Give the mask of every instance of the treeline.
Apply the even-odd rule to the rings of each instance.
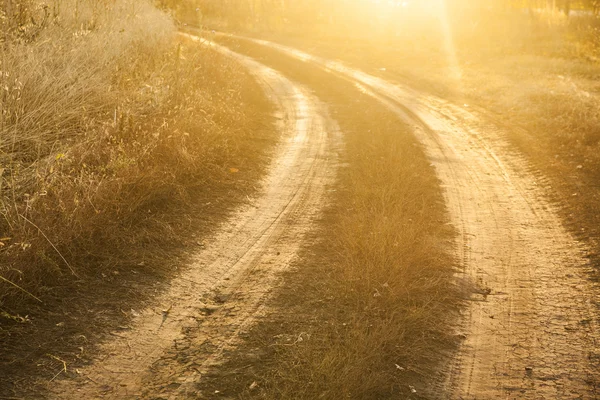
[[[159,0],[162,6],[178,10],[179,19],[184,22],[193,24],[226,25],[230,27],[261,28],[271,30],[283,30],[292,25],[296,27],[301,25],[308,29],[315,25],[345,25],[359,27],[367,24],[376,25],[392,18],[401,19],[407,12],[423,14],[434,14],[439,10],[442,3],[451,13],[452,9],[485,11],[510,10],[519,11],[528,10],[532,13],[559,12],[567,16],[572,15],[574,11],[583,11],[590,15],[597,15],[600,10],[600,0],[480,0],[475,2],[470,0],[433,0],[409,1],[335,0]]]
[[[582,10],[589,11],[595,15],[597,15],[600,10],[600,0],[516,0],[509,0],[511,7],[524,8],[524,7],[535,10],[557,10],[563,12],[568,16],[574,10]]]

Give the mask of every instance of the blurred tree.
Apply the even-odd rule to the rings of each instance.
[[[582,0],[581,2],[585,9],[592,11],[597,16],[600,11],[600,0]]]
[[[334,25],[341,30],[365,29],[382,30],[382,23],[389,30],[395,30],[393,17],[402,14],[398,8],[400,1],[342,0],[157,0],[163,5],[181,10],[186,9],[191,14],[194,9],[208,20],[226,21],[228,26],[271,30],[276,31],[288,29],[291,25],[308,29],[318,26],[325,27]],[[454,8],[459,10],[472,9],[488,10],[495,9],[504,11],[529,9],[532,16],[537,15],[541,11],[559,11],[568,16],[574,8],[592,11],[597,14],[600,9],[600,0],[445,0],[448,8]],[[427,0],[411,0],[412,4],[426,4]],[[183,6],[189,3],[193,6]]]

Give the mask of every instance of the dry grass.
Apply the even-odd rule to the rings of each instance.
[[[203,389],[206,394],[219,390],[225,396],[245,398],[294,399],[366,399],[435,397],[436,385],[443,381],[441,369],[458,340],[452,333],[452,319],[456,317],[462,295],[455,284],[451,245],[452,233],[448,226],[442,197],[435,174],[407,126],[369,97],[360,93],[350,84],[316,68],[282,56],[271,50],[244,43],[239,49],[285,72],[290,78],[309,85],[329,106],[330,111],[339,123],[346,140],[344,165],[324,217],[314,235],[307,243],[294,269],[285,276],[286,283],[273,302],[275,312],[248,335],[248,341],[221,370],[224,374],[212,377]]]
[[[5,258],[3,273],[18,282],[33,280],[44,270],[53,269],[52,275],[71,274],[86,267],[82,260],[74,260],[69,268],[66,259],[77,258],[84,248],[86,256],[107,255],[125,244],[111,233],[129,229],[135,224],[154,224],[147,216],[167,203],[188,202],[193,189],[203,186],[211,179],[222,179],[226,166],[236,151],[233,135],[239,130],[241,100],[239,91],[232,87],[236,69],[215,55],[174,42],[174,26],[168,18],[144,1],[117,2],[94,20],[94,29],[79,30],[80,21],[61,21],[43,31],[34,42],[15,40],[3,51],[4,77],[3,114],[0,147],[2,172],[0,236],[4,238],[0,256]],[[84,2],[79,2],[79,19],[84,15]]]
[[[174,26],[169,17],[142,0],[95,1],[60,1],[57,15],[51,6],[50,22],[33,37],[7,29],[2,49],[2,123],[0,131],[0,307],[0,340],[4,344],[0,362],[0,396],[22,396],[30,386],[47,383],[62,367],[48,353],[68,362],[70,371],[93,353],[95,337],[125,322],[144,297],[160,289],[159,278],[176,274],[185,260],[184,247],[190,247],[220,221],[234,207],[253,193],[256,181],[261,176],[275,132],[269,117],[271,110],[255,82],[237,64],[209,50],[176,39]],[[230,167],[240,171],[232,175]]]
[[[303,275],[293,289],[299,291],[284,303],[295,314],[292,325],[278,334],[273,343],[277,348],[274,368],[259,380],[265,385],[267,398],[318,398],[331,399],[350,398],[373,399],[393,397],[418,398],[431,395],[432,375],[441,381],[438,369],[452,346],[452,338],[448,331],[449,315],[457,303],[458,293],[452,285],[452,262],[448,256],[448,232],[444,232],[442,207],[436,197],[436,183],[422,158],[407,142],[405,127],[399,129],[396,121],[373,110],[366,110],[364,117],[386,121],[368,129],[366,124],[353,131],[348,120],[345,131],[348,135],[348,159],[350,166],[343,173],[339,192],[332,201],[336,204],[328,212],[327,220],[319,233],[324,238],[317,247],[307,250],[295,273]]]
[[[96,220],[107,218],[111,204],[104,204],[101,199],[118,195],[119,191],[114,185],[128,177],[133,177],[132,171],[126,171],[127,163],[134,164],[139,154],[151,152],[160,141],[152,138],[152,132],[142,130],[139,122],[132,123],[133,118],[144,118],[157,107],[168,106],[167,91],[164,99],[158,99],[152,91],[164,91],[158,86],[154,88],[143,84],[154,83],[158,63],[166,61],[161,52],[173,54],[172,45],[174,27],[168,18],[144,2],[117,2],[112,8],[96,13],[83,7],[88,3],[78,1],[78,15],[60,12],[34,39],[5,35],[6,44],[2,49],[2,117],[0,123],[0,157],[2,169],[0,236],[5,238],[0,255],[4,261],[1,273],[19,285],[50,280],[65,273],[75,274],[79,266],[72,266],[66,259],[76,252],[71,245],[90,230]],[[131,140],[136,129],[151,140]],[[13,293],[3,289],[0,297],[5,305]],[[73,4],[60,2],[68,11]]]

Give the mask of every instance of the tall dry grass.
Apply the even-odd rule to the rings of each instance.
[[[128,157],[123,136],[127,131],[122,125],[122,119],[145,115],[169,96],[155,81],[157,65],[172,48],[174,27],[169,18],[144,1],[95,2],[78,0],[61,1],[49,5],[33,2],[11,2],[12,10],[4,10],[9,22],[18,25],[13,29],[5,28],[0,55],[2,66],[1,76],[0,155],[1,174],[0,199],[0,234],[3,238],[0,257],[4,260],[0,273],[15,284],[36,280],[39,266],[46,263],[57,272],[77,275],[77,268],[66,260],[72,256],[64,245],[81,233],[83,212],[108,181],[112,181],[129,158],[134,163],[135,155]],[[28,20],[35,21],[41,12],[46,22],[16,24],[15,7],[30,15]],[[30,255],[27,264],[21,266],[18,260]],[[10,294],[11,290],[2,289],[1,299]],[[35,29],[36,35],[27,34]]]
[[[62,359],[67,363],[69,373],[92,355],[100,335],[127,324],[142,304],[184,266],[190,250],[234,208],[253,194],[265,166],[269,148],[275,142],[269,104],[253,79],[236,63],[197,44],[177,39],[172,19],[143,0],[57,0],[36,11],[49,13],[47,24],[7,30],[0,47],[2,67],[2,123],[0,131],[0,337],[0,397],[39,398],[41,389],[63,369]]]
[[[242,93],[252,82],[236,65],[209,51],[175,40],[175,27],[170,18],[145,0],[88,1],[84,0],[58,0],[42,7],[50,13],[50,21],[34,38],[16,34],[7,35],[1,51],[2,67],[2,115],[0,127],[0,277],[0,306],[9,313],[38,298],[55,284],[100,273],[105,266],[142,264],[156,252],[165,252],[165,243],[176,243],[178,228],[192,224],[186,216],[190,206],[215,196],[211,189],[237,191],[223,186],[234,179],[227,174],[229,163],[253,164],[243,152],[250,146],[267,147],[268,141],[251,145],[252,135],[260,136],[260,113],[250,116]],[[186,220],[172,221],[175,214],[180,214]],[[265,106],[258,97],[256,97],[256,108]],[[251,190],[243,183],[239,190]]]

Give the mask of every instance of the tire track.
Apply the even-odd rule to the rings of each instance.
[[[431,397],[462,399],[593,399],[599,396],[600,362],[598,306],[600,302],[599,289],[589,278],[593,272],[585,257],[587,249],[568,233],[548,200],[548,193],[529,170],[527,162],[504,141],[502,130],[483,115],[433,96],[424,94],[348,67],[341,63],[320,58],[289,47],[261,40],[241,38],[273,49],[304,62],[313,63],[330,72],[355,82],[359,89],[373,96],[412,124],[445,189],[445,196],[451,219],[458,232],[456,251],[463,270],[458,278],[473,294],[458,333],[466,337],[456,360],[449,366],[448,381],[432,383]]]
[[[118,399],[162,398],[184,398],[195,394],[194,384],[206,368],[218,363],[223,353],[234,346],[238,337],[264,312],[264,304],[273,286],[277,284],[278,274],[290,265],[306,233],[322,207],[327,186],[334,182],[337,168],[337,154],[341,141],[337,126],[328,116],[324,106],[305,89],[291,82],[276,72],[250,59],[209,42],[203,44],[232,57],[249,69],[279,108],[278,117],[282,138],[274,157],[260,197],[231,217],[197,254],[195,262],[169,284],[169,288],[134,320],[131,327],[113,334],[113,338],[102,345],[101,356],[92,364],[79,371],[79,378],[59,382],[50,389],[53,398]],[[201,41],[196,36],[186,35],[190,40]]]

